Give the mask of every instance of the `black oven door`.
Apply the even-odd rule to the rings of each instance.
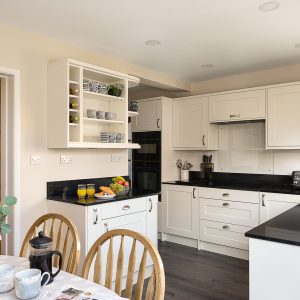
[[[132,174],[133,186],[134,188],[139,189],[143,189],[160,192],[161,188],[161,175],[160,164],[152,163],[148,163],[142,162],[138,163],[136,162],[133,166]]]
[[[134,149],[133,152],[132,156],[133,162],[138,161],[156,162],[160,162],[161,158],[161,132],[136,132],[132,134],[132,139],[133,143],[137,143],[140,145],[140,149]]]

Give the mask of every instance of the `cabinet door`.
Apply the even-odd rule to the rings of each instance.
[[[157,238],[158,226],[158,200],[158,196],[149,196],[151,197],[147,197],[147,237],[151,240],[153,244],[157,247],[157,242],[158,236]]]
[[[150,100],[146,101],[142,101],[138,102],[138,108],[139,114],[137,117],[133,118],[132,125],[132,132],[145,131],[160,131],[162,122],[161,117],[161,100]]]
[[[203,149],[207,148],[208,118],[208,97],[194,97],[192,98],[186,98],[178,99],[173,101],[173,148],[196,148]]]
[[[219,95],[211,96],[209,98],[209,121],[212,122],[233,121],[244,120],[262,119],[266,117],[265,108],[265,89],[261,90],[258,90],[242,92],[238,92]]]
[[[268,89],[267,112],[267,147],[272,148],[300,148],[299,114],[300,110],[300,85],[292,85],[294,86],[289,86],[273,88]]]
[[[300,195],[277,194],[273,193],[261,193],[260,198],[260,223],[261,223],[265,222],[274,217],[278,215],[299,204],[300,204]]]
[[[185,186],[167,185],[163,185],[162,190],[163,214],[163,232],[176,235],[181,236],[188,238],[192,238],[196,239],[198,235],[197,225],[198,221],[197,198],[197,188],[193,187]]]

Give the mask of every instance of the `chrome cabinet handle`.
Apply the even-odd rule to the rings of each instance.
[[[153,203],[151,198],[149,199],[150,205],[149,213],[150,212],[151,212],[153,208]]]
[[[205,135],[203,135],[202,138],[202,145],[205,146]]]
[[[122,210],[129,210],[131,208],[130,205],[127,205],[123,206]]]
[[[226,202],[222,204],[224,205],[223,206],[227,207],[227,206],[231,205],[230,204]]]
[[[240,117],[240,114],[230,114],[230,118],[239,117]]]
[[[193,188],[193,198],[195,199],[196,198],[195,194],[196,188]]]
[[[262,206],[265,207],[265,200],[264,197],[265,199],[265,194],[262,194]]]
[[[231,228],[227,225],[223,225],[223,227],[222,228],[226,230],[230,229]]]
[[[231,195],[228,193],[223,193],[222,196],[227,197]]]
[[[158,118],[157,121],[157,128],[160,128],[159,124],[160,118]]]
[[[93,211],[93,225],[96,225],[98,222],[98,215],[97,208],[94,208]]]
[[[104,223],[105,229],[106,227],[106,232],[110,231],[108,229],[108,223],[106,223],[108,222]]]

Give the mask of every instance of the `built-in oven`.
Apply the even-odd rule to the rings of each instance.
[[[132,184],[135,188],[140,189],[145,189],[159,192],[161,189],[161,132],[157,131],[153,132],[136,132],[132,133],[132,139],[133,143],[137,143],[140,145],[140,149],[134,149],[132,153]]]

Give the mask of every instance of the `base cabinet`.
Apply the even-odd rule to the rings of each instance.
[[[198,219],[197,200],[197,188],[195,187],[184,186],[168,185],[163,185],[162,190],[163,214],[163,232],[166,233],[193,239],[197,239],[198,234],[197,217]]]

